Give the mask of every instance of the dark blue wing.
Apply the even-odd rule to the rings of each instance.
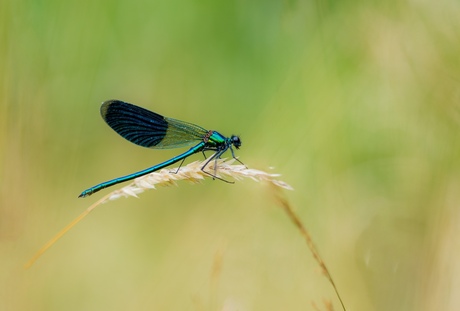
[[[144,147],[161,149],[174,148],[195,144],[202,140],[207,131],[201,127],[182,121],[166,118],[158,114],[137,106],[118,100],[110,100],[103,103],[100,110],[102,117],[110,127],[123,137],[133,143]]]

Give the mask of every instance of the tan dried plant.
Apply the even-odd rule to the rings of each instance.
[[[184,180],[194,184],[199,183],[206,178],[213,178],[213,174],[218,178],[226,180],[231,179],[237,181],[247,178],[260,182],[268,182],[273,188],[272,192],[278,205],[284,210],[295,226],[299,229],[301,234],[305,240],[314,258],[320,266],[322,272],[331,284],[338,298],[343,310],[346,310],[345,306],[330,273],[318,252],[309,233],[283,194],[281,189],[294,190],[290,185],[278,179],[280,175],[254,169],[250,169],[243,165],[239,164],[234,165],[235,159],[228,160],[222,159],[218,159],[206,167],[210,174],[203,172],[202,168],[205,162],[200,161],[196,161],[182,167],[178,168],[163,169],[138,178],[126,186],[111,192],[94,203],[90,206],[81,214],[59,232],[49,241],[25,264],[25,268],[29,268],[39,257],[61,238],[66,233],[98,206],[109,201],[124,197],[138,197],[139,194],[147,190],[154,189],[158,186],[168,186],[177,185],[177,181]],[[326,300],[324,303],[327,310],[333,310],[332,302]],[[313,304],[314,309],[318,309],[317,304]]]

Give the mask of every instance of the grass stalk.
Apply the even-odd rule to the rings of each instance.
[[[279,206],[283,209],[290,219],[300,232],[302,236],[306,242],[308,247],[314,258],[320,267],[323,275],[325,276],[332,286],[339,301],[344,311],[346,310],[344,303],[340,295],[336,285],[324,261],[321,257],[317,249],[314,244],[311,236],[296,213],[295,213],[288,200],[283,196],[282,191],[277,187],[273,187],[275,197]],[[325,303],[328,310],[332,310],[332,304]]]

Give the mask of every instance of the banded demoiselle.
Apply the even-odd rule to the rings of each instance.
[[[241,141],[239,137],[235,135],[227,137],[214,130],[207,130],[194,124],[162,116],[158,114],[137,106],[118,100],[107,100],[101,106],[100,111],[102,117],[108,125],[120,135],[131,142],[140,146],[155,149],[164,149],[184,147],[194,145],[187,151],[168,160],[156,165],[138,172],[104,182],[87,189],[82,192],[78,197],[86,197],[103,189],[153,172],[180,161],[184,161],[189,156],[199,152],[212,151],[216,152],[207,160],[200,170],[214,178],[222,179],[204,169],[214,159],[220,158],[223,153],[230,149],[233,158],[242,164],[235,156],[232,146],[238,149],[241,145]]]

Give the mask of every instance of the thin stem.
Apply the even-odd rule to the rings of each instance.
[[[31,267],[39,257],[61,238],[73,227],[89,214],[93,210],[110,196],[110,193],[93,204],[89,207],[82,213],[78,216],[76,218],[60,231],[41,248],[35,254],[24,266],[25,270]]]
[[[294,224],[299,230],[304,238],[314,258],[317,262],[321,268],[323,273],[331,284],[339,300],[344,311],[346,311],[346,309],[342,299],[329,271],[326,266],[314,244],[311,236],[303,224],[300,219],[293,210],[290,205],[286,198],[282,195],[280,189],[277,187],[273,187],[275,191],[275,195],[277,200],[279,204],[283,209]]]

